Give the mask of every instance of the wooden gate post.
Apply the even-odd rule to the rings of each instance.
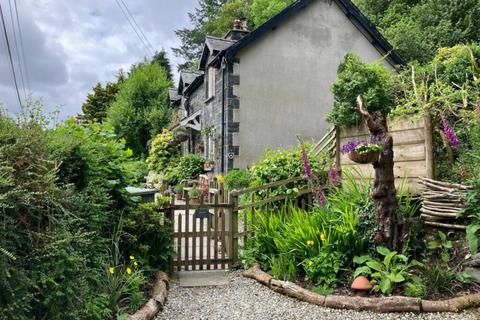
[[[164,214],[169,216],[168,217],[170,225],[170,233],[171,237],[170,242],[171,248],[173,251],[174,243],[175,223],[175,213],[174,209],[175,201],[175,194],[172,194],[171,197],[170,204],[167,210],[164,211]],[[174,259],[173,261],[173,256],[169,256],[169,262],[170,270],[173,274],[173,265]]]
[[[238,216],[239,212],[238,205],[239,203],[238,198],[239,200],[238,192],[235,190],[230,193],[229,199],[231,207],[230,228],[230,246],[231,250],[230,251],[232,263],[232,267],[238,260]]]

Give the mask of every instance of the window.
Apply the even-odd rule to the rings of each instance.
[[[215,83],[216,79],[215,74],[216,76],[216,70],[214,67],[210,67],[208,71],[208,87],[207,98],[210,98],[215,96]]]

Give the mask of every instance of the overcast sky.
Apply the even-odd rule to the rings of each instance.
[[[34,99],[42,99],[45,110],[51,111],[58,107],[62,118],[78,114],[87,94],[96,83],[114,80],[119,69],[129,70],[130,65],[143,59],[149,52],[142,44],[125,18],[115,0],[17,0],[20,25],[23,39],[26,67],[29,81],[24,85],[29,88]],[[179,44],[173,30],[189,25],[188,14],[196,5],[198,0],[124,0],[138,23],[155,49],[165,48],[174,67],[179,61],[171,52],[170,48]],[[0,99],[10,113],[14,114],[20,109],[14,88],[13,76],[10,69],[5,40],[0,23]],[[7,28],[15,66],[17,66],[17,58],[11,24],[9,3],[14,4],[13,0],[0,0]],[[20,78],[18,74],[21,94],[23,99],[23,92]]]

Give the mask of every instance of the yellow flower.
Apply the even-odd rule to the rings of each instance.
[[[138,266],[138,264],[135,260],[134,262],[134,266]]]
[[[324,235],[323,232],[320,236],[321,241],[325,241],[326,239],[325,233]]]
[[[133,256],[128,257],[131,259],[129,260],[134,260],[136,258]]]
[[[223,184],[225,180],[224,176],[223,175],[220,175],[216,176],[217,181],[219,184]]]
[[[108,271],[109,271],[110,274],[114,274],[115,270],[114,267],[109,267]]]
[[[131,274],[132,273],[132,269],[131,268],[127,268],[126,270],[127,274]]]
[[[308,261],[308,265],[309,267],[313,266],[314,262],[310,260]]]
[[[308,246],[313,246],[314,245],[314,241],[312,240],[307,240],[307,242],[306,242]]]

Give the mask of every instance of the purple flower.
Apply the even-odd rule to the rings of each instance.
[[[339,182],[339,175],[338,171],[333,168],[330,166],[329,165],[328,172],[328,179],[330,182],[331,183],[338,184]]]
[[[323,207],[324,207],[326,202],[323,194],[321,186],[319,185],[317,189],[317,195],[319,204]]]
[[[342,154],[346,154],[354,150],[355,150],[356,147],[360,145],[360,142],[354,141],[349,141],[344,145],[342,146],[340,151]]]
[[[308,158],[304,147],[302,144],[301,152],[302,156],[302,160],[305,174],[308,182],[311,182],[311,170],[308,164]]]
[[[447,138],[450,142],[453,148],[457,148],[459,144],[459,141],[456,136],[453,130],[449,125],[447,121],[443,121],[443,129],[445,134]]]

